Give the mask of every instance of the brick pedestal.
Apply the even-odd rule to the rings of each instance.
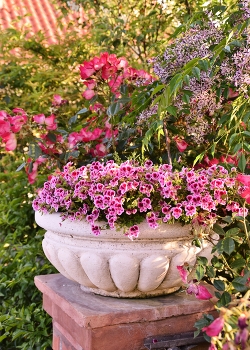
[[[43,294],[43,306],[46,311],[53,319],[53,350],[146,350],[144,344],[145,338],[152,336],[169,335],[176,334],[193,330],[194,323],[201,317],[203,313],[210,313],[213,309],[211,302],[198,300],[181,292],[162,297],[158,297],[147,299],[119,299],[100,296],[90,293],[83,292],[78,284],[67,279],[60,274],[54,274],[35,277],[35,283],[37,287]],[[208,345],[203,346],[199,345],[194,350],[207,349]]]

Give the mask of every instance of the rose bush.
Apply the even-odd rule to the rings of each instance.
[[[48,117],[43,114],[30,115],[20,108],[14,108],[11,115],[6,111],[0,111],[0,136],[2,144],[6,151],[13,151],[17,149],[24,152],[27,161],[19,168],[25,167],[30,183],[35,183],[38,172],[38,167],[42,165],[44,170],[51,170],[66,164],[68,160],[75,160],[78,164],[85,163],[107,156],[110,151],[115,152],[118,147],[122,148],[130,141],[123,136],[121,141],[118,136],[118,128],[121,123],[120,118],[129,111],[131,107],[127,103],[132,93],[139,84],[142,88],[152,82],[154,78],[143,70],[138,70],[129,66],[126,58],[118,58],[113,54],[109,55],[107,52],[89,61],[84,61],[80,68],[82,83],[87,87],[82,94],[85,100],[85,107],[67,121],[63,120],[60,114],[67,106],[67,100],[62,99],[60,95],[54,95],[51,107],[52,112]],[[114,120],[114,115],[120,113],[118,120]]]

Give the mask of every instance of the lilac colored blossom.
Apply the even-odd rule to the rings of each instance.
[[[212,52],[209,47],[213,44],[217,44],[221,41],[223,37],[221,31],[215,27],[213,23],[208,23],[207,28],[202,28],[198,25],[192,27],[179,38],[175,40],[173,44],[168,46],[163,56],[163,63],[160,57],[157,57],[154,61],[154,70],[156,75],[158,75],[163,82],[166,82],[168,78],[174,74],[187,63],[192,59],[197,58],[212,57]]]

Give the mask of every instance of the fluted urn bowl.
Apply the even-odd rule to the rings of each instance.
[[[85,221],[62,220],[59,213],[43,214],[36,212],[35,217],[36,223],[47,231],[42,244],[45,255],[58,271],[68,279],[78,282],[81,286],[82,290],[106,296],[132,298],[141,298],[169,294],[179,289],[182,283],[177,269],[177,265],[182,265],[186,262],[191,265],[195,263],[197,256],[201,255],[210,258],[211,252],[211,244],[206,241],[200,249],[192,245],[193,238],[190,232],[190,226],[181,226],[181,224],[161,224],[158,229],[150,229],[146,222],[139,224],[140,230],[139,238],[132,241],[120,231],[106,229],[101,231],[100,235],[96,236],[92,233],[90,225]]]

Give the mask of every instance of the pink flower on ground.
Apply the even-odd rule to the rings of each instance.
[[[221,331],[222,331],[224,324],[224,318],[220,317],[216,319],[210,324],[211,325],[202,328],[203,333],[204,332],[206,332],[207,335],[211,337],[216,336],[218,336]]]

